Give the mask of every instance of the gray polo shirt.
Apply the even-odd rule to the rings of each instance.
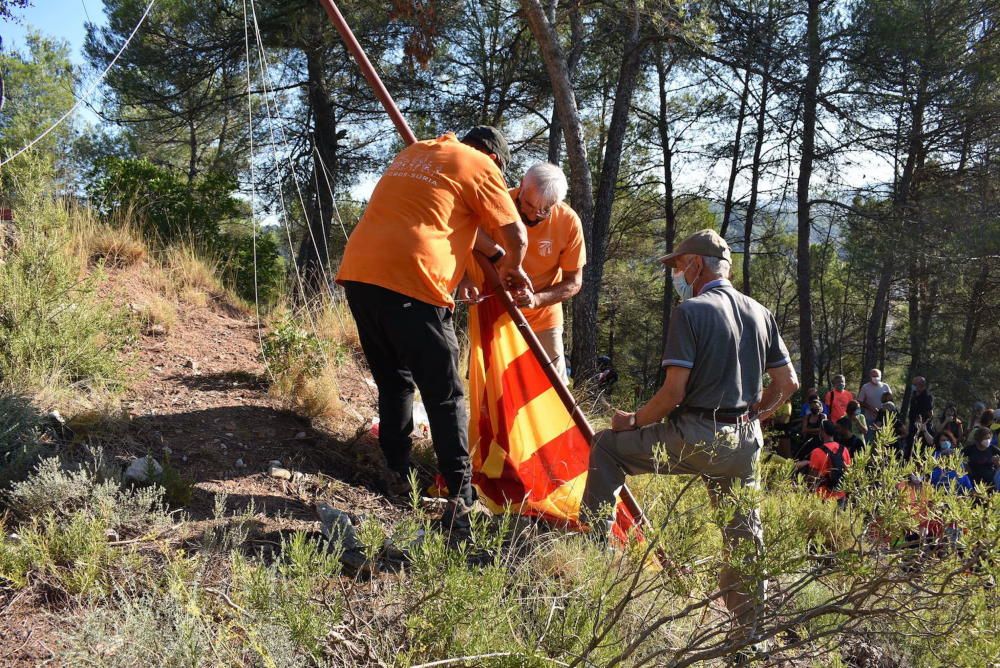
[[[762,389],[762,377],[765,370],[790,364],[790,357],[772,314],[761,304],[737,291],[728,280],[718,279],[705,285],[697,296],[682,302],[672,313],[662,365],[691,369],[682,406],[707,409],[745,409],[760,399]]]

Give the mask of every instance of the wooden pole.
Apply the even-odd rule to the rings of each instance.
[[[354,57],[364,76],[387,112],[402,138],[407,145],[415,143],[417,139],[388,91],[341,13],[333,0],[319,0],[349,50]]]

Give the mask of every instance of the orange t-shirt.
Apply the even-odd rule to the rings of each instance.
[[[452,294],[464,273],[479,225],[492,235],[498,235],[500,227],[521,220],[500,171],[487,155],[458,141],[454,134],[448,133],[435,139],[418,142],[401,151],[378,182],[362,217],[349,238],[336,280],[373,284],[437,306],[454,308]]]
[[[809,459],[809,466],[815,476],[819,478],[825,477],[833,466],[832,457],[822,448],[817,446],[811,451]],[[823,444],[829,449],[835,453],[839,452],[843,460],[845,470],[852,462],[849,450],[838,442],[832,441]],[[838,490],[830,490],[821,484],[817,489],[817,493],[822,497],[840,499],[846,496],[845,492]]]
[[[835,389],[831,389],[826,394],[824,398],[824,402],[830,410],[829,417],[831,421],[835,422],[847,415],[847,404],[855,399],[852,392],[848,390],[839,391]]]
[[[562,280],[564,271],[580,270],[586,263],[586,253],[581,220],[569,205],[561,202],[552,207],[549,217],[533,226],[526,225],[528,244],[522,266],[530,278],[536,292],[547,288]],[[563,304],[553,304],[539,309],[522,309],[531,329],[536,332],[563,326]],[[520,188],[510,190],[511,199],[516,200]]]

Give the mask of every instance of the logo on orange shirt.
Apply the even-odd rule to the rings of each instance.
[[[540,256],[545,257],[549,256],[552,252],[552,240],[542,240],[538,242],[538,251]]]

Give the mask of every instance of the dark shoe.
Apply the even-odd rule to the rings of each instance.
[[[767,642],[761,641],[737,651],[731,658],[729,665],[736,666],[740,666],[749,665],[753,663],[767,661],[770,657]]]
[[[386,494],[390,497],[401,498],[408,498],[411,491],[411,485],[408,477],[392,471],[386,473],[384,486]]]
[[[377,571],[376,565],[369,560],[364,552],[360,549],[355,548],[344,551],[340,558],[340,562],[343,568],[344,573],[349,576],[362,579],[367,579],[373,576]]]

